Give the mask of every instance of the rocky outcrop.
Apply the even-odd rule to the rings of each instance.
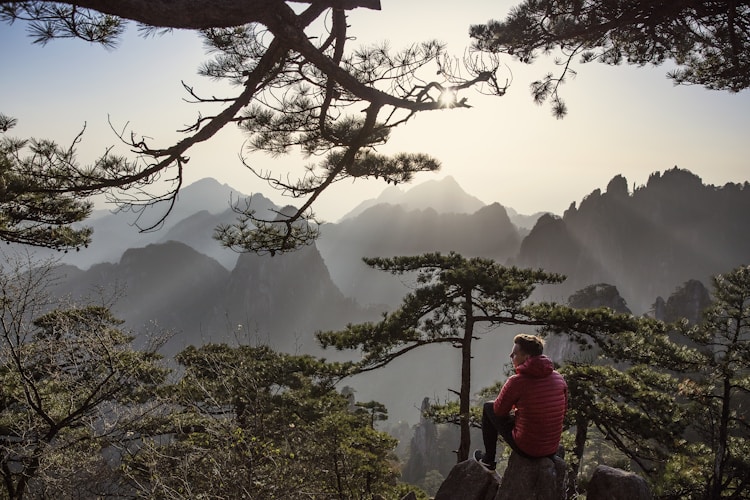
[[[602,465],[597,465],[587,489],[587,500],[652,500],[652,495],[646,481],[640,476],[634,473],[625,471]]]
[[[435,496],[434,500],[494,500],[500,485],[500,478],[495,472],[489,472],[485,469],[477,462],[473,460],[467,460],[457,464],[451,471],[448,476],[439,489]]]
[[[402,476],[405,481],[414,484],[419,484],[424,478],[427,471],[434,470],[439,470],[439,457],[435,450],[438,449],[438,434],[437,427],[433,420],[424,416],[426,412],[429,408],[430,402],[429,398],[424,398],[421,407],[421,415],[419,423],[414,427],[414,435],[410,442],[410,448],[409,458],[402,471]]]
[[[565,494],[567,478],[567,468],[563,459],[557,456],[552,459],[547,458],[535,459],[528,459],[514,453],[509,458],[508,465],[503,475],[498,493],[493,500],[516,500],[520,498],[531,500],[557,500],[565,498]]]
[[[672,322],[682,319],[687,319],[690,325],[694,325],[699,323],[702,318],[703,311],[710,306],[711,302],[710,293],[703,283],[697,280],[688,280],[671,294],[665,303],[661,297],[657,298],[653,314],[655,318],[667,322]]]
[[[477,461],[469,460],[459,463],[453,468],[435,496],[435,500],[506,500],[522,498],[526,500],[556,500],[565,498],[566,474],[566,464],[560,457],[535,459],[527,459],[512,453],[502,478],[496,473],[486,471]]]
[[[620,175],[613,178],[604,192],[597,189],[582,200],[578,208],[574,204],[559,218],[542,216],[523,242],[516,264],[522,267],[542,268],[546,271],[565,274],[568,278],[565,282],[545,290],[542,299],[553,300],[593,283],[610,283],[616,285],[636,315],[650,311],[653,297],[665,296],[690,278],[707,283],[711,276],[726,272],[746,262],[750,247],[750,233],[746,214],[750,208],[750,184],[704,185],[701,179],[688,171],[675,168],[662,173],[651,174],[646,185],[635,188],[629,194],[626,179]]]
[[[561,457],[534,459],[526,459],[514,453],[510,457],[502,478],[497,473],[488,471],[473,459],[456,464],[439,489],[433,500],[562,500],[566,498],[567,476],[567,466]],[[652,500],[652,495],[646,481],[636,474],[605,466],[600,464],[596,469],[587,489],[587,500]]]

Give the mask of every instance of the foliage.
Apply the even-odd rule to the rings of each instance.
[[[65,250],[89,245],[91,234],[91,229],[73,227],[74,223],[83,221],[91,212],[91,204],[69,194],[63,194],[68,185],[68,180],[57,177],[54,173],[58,167],[75,161],[74,149],[64,150],[51,141],[24,140],[7,137],[6,132],[15,126],[16,120],[0,114],[0,130],[4,134],[0,140],[0,239],[4,241]],[[24,157],[25,150],[31,153]]]
[[[750,468],[748,437],[750,430],[748,422],[748,405],[750,395],[750,266],[745,265],[713,278],[713,303],[705,312],[701,323],[683,330],[686,336],[697,345],[703,359],[695,373],[682,382],[679,393],[692,402],[693,408],[690,430],[697,434],[701,446],[696,446],[696,453],[703,465],[700,473],[703,478],[703,498],[717,499],[724,497],[737,498],[747,496],[750,491],[748,472]]]
[[[747,496],[748,446],[747,442],[748,362],[750,355],[750,268],[743,266],[727,274],[715,276],[711,306],[703,312],[702,320],[696,325],[682,319],[669,325],[652,319],[616,314],[606,309],[563,311],[570,316],[565,321],[549,327],[548,331],[566,331],[562,324],[574,325],[573,339],[596,348],[599,360],[592,363],[569,362],[561,370],[569,384],[570,400],[567,423],[576,430],[573,464],[575,473],[582,458],[589,428],[595,429],[610,443],[648,475],[658,496],[662,498],[713,499]]]
[[[580,55],[582,62],[597,61],[612,65],[624,62],[641,66],[648,64],[658,65],[669,60],[678,66],[667,75],[677,84],[695,84],[711,89],[737,92],[750,87],[750,4],[746,1],[712,1],[694,0],[675,2],[667,0],[525,0],[510,11],[505,20],[472,26],[470,32],[478,48],[485,50],[510,54],[528,64],[540,55],[558,47],[563,56],[558,62],[563,68],[559,76],[548,75],[532,84],[532,93],[537,103],[551,99],[555,116],[562,117],[567,111],[565,104],[558,94],[558,88],[568,75],[576,75],[571,66],[573,59]]]
[[[372,267],[395,274],[416,273],[417,288],[404,298],[402,304],[396,311],[384,315],[382,321],[350,325],[345,330],[334,332],[318,332],[316,336],[323,347],[334,347],[338,349],[360,349],[363,359],[355,366],[356,372],[364,372],[383,367],[393,360],[419,347],[432,344],[448,344],[461,350],[462,363],[459,395],[460,407],[456,421],[461,427],[461,440],[458,453],[458,461],[467,459],[470,445],[470,371],[472,342],[475,338],[474,326],[478,321],[494,326],[503,324],[526,325],[542,325],[544,320],[540,316],[530,313],[531,309],[525,303],[537,285],[562,282],[563,276],[542,271],[502,266],[489,259],[477,258],[466,258],[452,251],[448,256],[438,253],[388,258],[364,258],[365,263]]]
[[[133,338],[118,328],[121,322],[113,317],[107,308],[100,306],[68,307],[62,308],[48,298],[46,290],[51,283],[53,268],[50,264],[34,267],[27,263],[9,260],[0,273],[0,377],[3,389],[0,401],[0,472],[6,497],[19,499],[25,496],[44,497],[64,497],[114,493],[118,487],[101,451],[129,440],[131,432],[138,428],[156,388],[163,382],[167,371],[159,365],[160,357],[152,350],[137,351],[130,345]]]
[[[388,412],[386,407],[382,403],[375,401],[370,401],[363,403],[355,403],[355,412],[362,415],[366,415],[370,421],[370,426],[375,429],[375,422],[388,420]]]
[[[497,80],[499,62],[493,55],[468,51],[462,62],[449,56],[442,44],[430,40],[393,53],[384,45],[349,48],[347,11],[356,8],[380,9],[378,0],[360,0],[309,2],[299,9],[299,3],[234,0],[223,4],[223,8],[199,9],[187,3],[157,0],[144,9],[129,3],[115,3],[100,9],[52,1],[0,2],[0,22],[27,22],[35,41],[44,44],[55,38],[71,37],[112,46],[122,33],[127,20],[137,21],[146,34],[173,29],[191,29],[201,36],[213,58],[201,66],[200,75],[232,84],[238,91],[228,98],[205,95],[184,83],[189,100],[202,108],[194,122],[180,128],[186,137],[172,145],[155,145],[152,139],[122,130],[117,137],[135,153],[133,160],[107,153],[91,166],[83,167],[65,158],[53,158],[48,184],[25,186],[31,193],[82,196],[104,192],[123,205],[139,210],[165,200],[170,208],[180,188],[191,147],[212,138],[227,125],[237,125],[248,135],[245,153],[264,152],[274,156],[295,152],[306,158],[315,157],[319,163],[306,165],[304,174],[295,179],[255,169],[246,156],[242,163],[270,186],[301,201],[300,206],[266,219],[258,217],[252,207],[237,203],[238,223],[218,227],[215,235],[224,245],[237,250],[272,254],[291,251],[315,240],[318,224],[312,209],[315,200],[333,183],[348,179],[379,178],[389,183],[408,182],[416,172],[438,170],[439,161],[420,153],[379,154],[375,149],[387,141],[391,130],[421,112],[470,107],[463,92],[472,87],[490,95],[504,95],[506,86]],[[154,229],[168,214],[169,209],[158,222],[142,230]],[[152,189],[167,191],[154,195]]]
[[[636,317],[629,313],[618,313],[608,307],[589,307],[602,303],[603,298],[588,289],[588,303],[581,292],[570,297],[579,309],[558,309],[545,329],[546,333],[565,332],[569,342],[575,342],[593,354],[579,360],[574,356],[560,369],[569,386],[569,408],[566,417],[567,426],[575,430],[572,454],[568,461],[572,480],[569,486],[569,495],[574,495],[585,483],[581,468],[592,436],[602,436],[608,443],[654,480],[661,477],[674,456],[686,450],[685,434],[689,420],[689,410],[674,397],[678,390],[680,378],[675,374],[695,368],[701,357],[685,346],[671,342],[668,324],[646,317]],[[608,295],[610,304],[620,302],[611,298],[611,290],[598,286],[598,293]]]
[[[567,418],[571,425],[579,426],[583,424],[595,427],[618,449],[648,473],[656,473],[670,457],[684,445],[684,433],[688,423],[687,412],[674,398],[679,382],[671,375],[658,372],[645,365],[638,365],[623,369],[612,366],[595,366],[570,363],[560,370],[569,384],[570,406]],[[579,461],[583,454],[583,448],[573,453]]]
[[[199,348],[189,347],[176,357],[185,373],[174,388],[174,409],[161,435],[152,437],[126,463],[127,474],[141,487],[141,495],[150,498],[372,498],[375,494],[391,499],[397,488],[397,473],[390,454],[396,444],[392,438],[372,428],[370,415],[350,411],[348,398],[334,390],[333,383],[338,377],[338,368],[311,357],[276,353],[268,348],[209,344]]]
[[[502,266],[489,259],[464,257],[452,252],[447,255],[432,253],[414,257],[372,258],[363,259],[369,266],[395,274],[402,274],[416,271],[416,289],[405,297],[401,307],[392,313],[383,315],[383,320],[377,323],[369,322],[357,325],[348,325],[346,330],[338,332],[318,332],[316,336],[323,346],[339,349],[362,349],[363,357],[356,369],[363,371],[380,368],[395,358],[419,346],[434,343],[446,343],[459,346],[464,339],[464,327],[467,319],[498,324],[502,323],[536,325],[540,322],[524,314],[527,310],[524,303],[538,284],[557,283],[563,280],[562,276],[538,270],[530,270]]]
[[[125,333],[106,306],[63,307],[49,295],[54,286],[54,263],[41,265],[7,259],[0,274],[0,314],[2,330],[0,341],[0,377],[3,389],[0,399],[0,469],[6,498],[68,498],[78,497],[159,498],[393,498],[407,487],[398,482],[398,467],[392,453],[397,441],[374,428],[375,421],[383,419],[387,410],[377,401],[359,404],[335,391],[335,384],[347,371],[347,364],[328,363],[309,356],[282,355],[264,347],[213,345],[189,347],[177,356],[179,379],[169,386],[154,342],[137,351],[131,347],[132,336]]]

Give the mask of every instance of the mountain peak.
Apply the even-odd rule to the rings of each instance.
[[[377,198],[364,201],[344,216],[342,220],[355,217],[371,207],[380,204],[402,205],[406,210],[422,210],[430,208],[439,213],[460,213],[471,214],[482,208],[486,204],[477,198],[466,193],[452,176],[447,176],[439,180],[432,179],[416,185],[405,191],[393,186],[387,187]]]
[[[231,199],[236,200],[249,197],[226,184],[223,184],[213,178],[207,177],[201,179],[182,188],[178,196],[178,201],[190,206],[187,216],[199,210],[206,210],[211,213],[215,214],[220,213],[228,209],[230,204]]]

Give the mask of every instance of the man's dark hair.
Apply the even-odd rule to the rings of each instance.
[[[514,337],[514,343],[518,345],[522,352],[530,356],[535,356],[542,355],[544,346],[544,341],[539,336],[527,334],[519,334]]]

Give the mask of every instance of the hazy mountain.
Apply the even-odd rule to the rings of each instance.
[[[550,212],[537,212],[531,215],[519,214],[517,211],[510,207],[505,207],[509,218],[513,224],[517,226],[522,236],[526,236],[535,225],[539,218],[546,214],[550,214]]]
[[[556,300],[592,283],[615,284],[635,313],[647,312],[657,296],[668,296],[676,287],[693,278],[706,283],[712,275],[728,271],[747,262],[750,252],[750,184],[727,184],[722,187],[703,184],[701,179],[690,172],[676,167],[661,174],[652,174],[646,184],[629,193],[627,180],[621,176],[614,177],[603,194],[598,188],[585,198],[577,209],[574,203],[561,218],[548,215],[542,217],[523,241],[517,262],[521,266],[542,267],[548,271],[565,273],[569,278],[564,285],[553,288]]]
[[[164,351],[171,355],[188,345],[209,342],[263,342],[281,350],[311,352],[317,348],[312,335],[318,330],[343,328],[347,322],[374,319],[375,313],[363,310],[353,301],[344,297],[332,282],[316,247],[306,247],[297,252],[273,257],[242,254],[232,272],[228,271],[215,260],[179,242],[170,241],[126,251],[119,263],[100,263],[84,271],[67,264],[60,269],[66,278],[59,287],[59,292],[76,298],[85,297],[103,290],[109,295],[120,289],[123,293],[112,309],[116,315],[125,320],[128,328],[138,332],[154,324],[177,332]]]
[[[377,319],[378,313],[398,307],[411,282],[408,276],[397,277],[370,269],[361,262],[363,256],[415,255],[427,252],[455,252],[568,274],[568,282],[541,291],[554,300],[565,302],[571,294],[595,283],[598,296],[615,296],[600,291],[615,290],[636,314],[646,311],[656,300],[660,310],[670,308],[660,297],[667,297],[679,286],[694,278],[708,283],[708,277],[746,262],[750,254],[749,185],[707,186],[690,172],[677,169],[652,175],[647,184],[630,193],[623,176],[614,177],[604,192],[596,189],[576,207],[575,203],[560,217],[542,214],[527,237],[512,221],[509,209],[495,203],[469,213],[443,210],[461,203],[441,203],[451,198],[466,199],[462,190],[449,180],[430,183],[422,190],[386,190],[378,202],[334,224],[324,224],[319,242],[294,253],[274,256],[226,255],[211,237],[217,222],[231,222],[234,214],[217,200],[229,200],[228,190],[209,180],[183,192],[179,201],[183,207],[157,237],[178,240],[124,250],[139,241],[130,225],[130,239],[122,234],[121,219],[94,219],[109,236],[110,252],[119,251],[123,258],[82,269],[66,266],[67,292],[91,293],[95,286],[113,287],[118,283],[126,287],[126,295],[115,305],[114,312],[135,329],[152,321],[178,331],[168,348],[173,353],[190,343],[213,341],[265,342],[280,350],[318,353],[313,337],[315,330],[343,328],[346,323]],[[393,419],[417,419],[423,397],[447,398],[458,383],[461,363],[454,350],[437,348],[418,350],[382,369],[351,380],[359,399],[385,402]],[[512,346],[513,329],[502,329],[485,336],[475,355],[476,366],[493,366]],[[480,370],[473,379],[478,388],[496,381],[499,372]],[[257,210],[276,208],[260,195],[253,202]],[[430,199],[440,200],[442,209],[416,208]],[[339,354],[326,351],[321,354],[329,359]],[[205,197],[215,204],[206,209]]]
[[[348,322],[356,322],[374,319],[377,314],[361,309],[353,299],[345,297],[332,281],[325,265],[316,247],[308,246],[294,252],[277,255],[272,257],[268,255],[242,254],[227,281],[222,303],[226,310],[226,321],[236,329],[240,327],[262,341],[270,343],[274,348],[290,352],[318,352],[317,344],[313,337],[314,332],[320,330],[343,329]]]
[[[233,269],[238,259],[238,253],[221,246],[219,242],[213,238],[215,228],[221,224],[232,224],[237,220],[238,214],[233,209],[226,209],[221,212],[213,213],[203,209],[184,218],[172,226],[165,234],[162,230],[162,236],[159,240],[160,242],[171,241],[179,241],[206,255],[215,259],[229,270]],[[274,217],[271,211],[277,208],[273,203],[262,195],[257,194],[248,198],[250,205],[258,217]]]
[[[212,257],[220,263],[229,271],[233,268],[237,260],[237,252],[224,248],[213,237],[213,228],[222,223],[231,222],[235,217],[231,211],[226,211],[222,214],[214,214],[203,210],[181,220],[161,236],[159,242],[178,241],[205,255]]]
[[[702,312],[710,305],[711,301],[710,292],[702,282],[690,279],[678,288],[670,295],[666,301],[660,296],[656,300],[653,315],[656,319],[668,322],[672,322],[682,319],[687,319],[690,324],[698,324],[702,317]]]
[[[364,201],[341,218],[342,221],[359,215],[373,206],[385,204],[398,205],[404,207],[407,211],[415,210],[432,209],[439,213],[460,213],[469,214],[475,212],[485,205],[481,200],[466,193],[450,175],[441,180],[432,180],[421,183],[405,190],[392,186],[385,189],[377,198]]]
[[[521,238],[517,229],[511,222],[504,207],[496,203],[485,207],[471,214],[453,213],[439,213],[433,209],[409,210],[405,206],[385,204],[373,206],[357,216],[349,218],[337,224],[323,225],[317,245],[333,280],[347,297],[355,298],[360,304],[385,304],[391,306],[397,305],[408,290],[403,279],[368,267],[361,261],[362,257],[389,257],[401,255],[417,255],[429,252],[447,253],[453,250],[467,257],[487,257],[502,262],[516,254],[520,246]]]
[[[416,185],[404,191],[396,186],[389,186],[376,198],[365,200],[341,218],[339,222],[358,216],[371,207],[384,204],[399,205],[410,211],[417,210],[432,209],[439,213],[456,213],[471,214],[487,205],[477,198],[466,193],[450,175],[441,180],[432,180]],[[511,222],[518,227],[524,237],[545,212],[538,212],[530,215],[520,214],[511,207],[505,207]]]
[[[151,225],[170,208],[165,202],[147,208],[144,213],[97,211],[85,222],[95,230],[90,247],[58,255],[62,262],[84,269],[94,264],[105,262],[116,263],[127,248],[141,248],[153,243],[179,241],[215,259],[228,269],[233,269],[238,256],[232,251],[223,248],[213,239],[214,229],[218,224],[231,224],[238,217],[230,207],[230,203],[250,199],[250,205],[259,216],[272,215],[269,211],[279,209],[269,200],[259,193],[250,197],[211,178],[206,178],[182,188],[168,216],[156,230],[143,233],[138,229]],[[472,214],[486,205],[479,200],[463,191],[451,176],[439,181],[428,181],[404,191],[394,186],[388,188],[376,199],[367,201],[345,216],[344,220],[354,219],[368,208],[385,204],[400,206],[407,211],[422,210],[433,210],[442,214]],[[508,209],[519,227],[531,227],[531,221],[538,219],[538,214],[529,216],[517,214],[514,210]],[[41,254],[48,255],[51,251],[41,250]],[[521,228],[521,237],[527,232]]]
[[[143,248],[127,249],[118,263],[105,263],[97,264],[84,271],[67,265],[60,270],[68,277],[60,286],[60,292],[76,297],[95,296],[100,289],[107,296],[117,293],[120,297],[113,306],[114,313],[120,318],[126,320],[126,326],[136,332],[152,329],[150,325],[176,331],[166,350],[167,354],[174,354],[186,345],[200,343],[222,337],[224,331],[217,331],[222,306],[219,298],[223,295],[230,273],[216,261],[179,242],[169,242],[161,244],[152,244]]]
[[[217,220],[223,221],[227,220],[226,214],[230,213],[230,202],[248,197],[229,186],[210,178],[206,178],[182,188],[168,216],[156,230],[142,233],[139,228],[145,228],[154,223],[170,209],[165,201],[148,208],[141,214],[125,211],[116,212],[105,210],[98,210],[84,224],[93,228],[94,232],[91,245],[76,252],[69,252],[61,255],[62,262],[84,269],[94,264],[105,262],[113,263],[118,262],[126,249],[144,247],[149,244],[174,239],[184,239],[185,230],[178,236],[167,236],[170,230],[187,218],[191,218],[199,212],[204,211],[217,216]],[[193,223],[189,222],[196,237],[211,240],[214,226],[198,227]],[[265,210],[271,202],[257,194],[253,199],[253,203],[258,205],[260,210]],[[220,261],[226,262],[226,258],[221,257],[221,248],[215,243]],[[207,246],[203,241],[198,247],[205,250]],[[185,241],[190,245],[196,241]]]

